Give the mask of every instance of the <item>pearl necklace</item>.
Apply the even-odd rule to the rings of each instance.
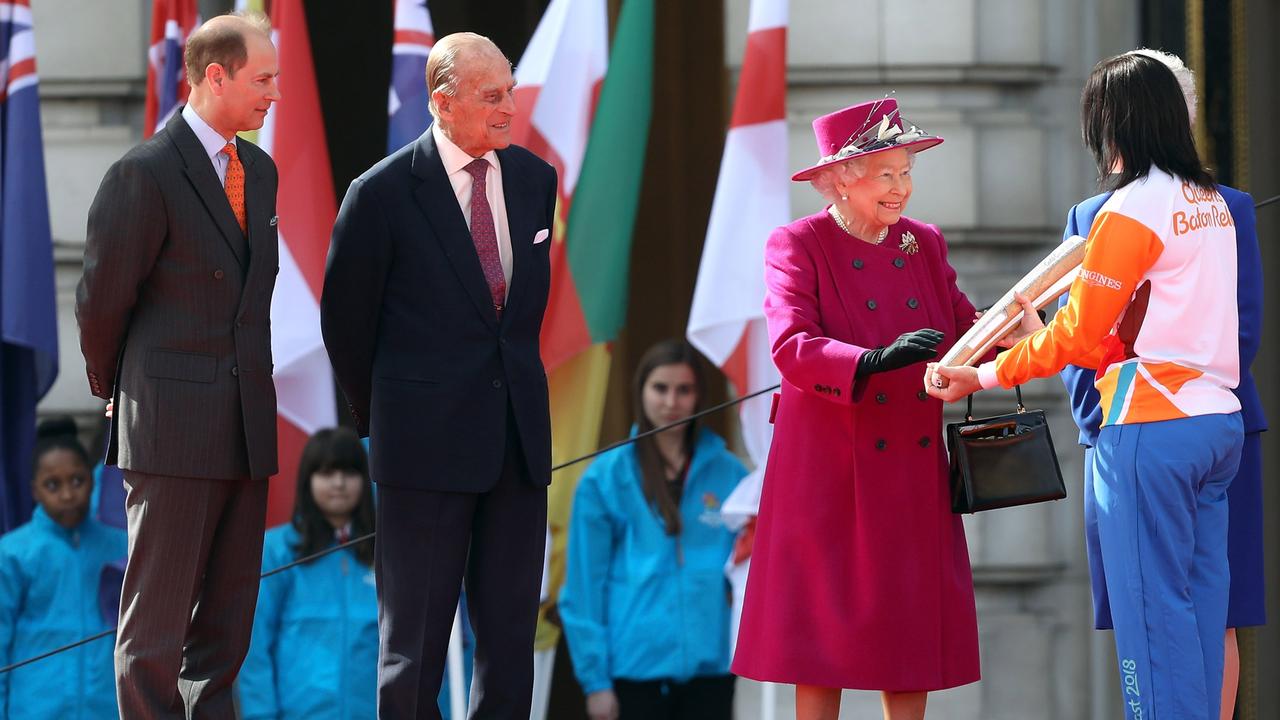
[[[841,229],[850,236],[860,239],[847,225],[843,217],[836,207],[832,205],[829,213]],[[878,234],[874,241],[865,241],[874,244],[879,245],[886,239],[889,229],[886,225]]]

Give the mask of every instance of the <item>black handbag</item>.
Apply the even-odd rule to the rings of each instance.
[[[1066,498],[1066,492],[1044,411],[1025,409],[1019,386],[1014,388],[1017,394],[1017,412],[1009,414],[979,419],[973,419],[972,394],[968,399],[964,422],[948,423],[946,428],[950,459],[950,478],[953,513],[969,513]]]

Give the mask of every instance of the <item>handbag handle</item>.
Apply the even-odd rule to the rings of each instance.
[[[973,422],[973,395],[977,393],[971,393],[967,398],[965,417],[966,421]],[[1017,400],[1017,412],[1022,414],[1026,410],[1021,392],[1020,385],[1015,385],[1014,388]]]

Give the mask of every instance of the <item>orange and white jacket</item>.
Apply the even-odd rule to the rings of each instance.
[[[1056,373],[1069,363],[1096,369],[1104,426],[1236,412],[1241,406],[1231,390],[1239,383],[1238,324],[1236,297],[1237,267],[1234,222],[1222,196],[1215,190],[1205,190],[1152,167],[1148,175],[1117,190],[1096,215],[1087,240],[1085,257],[1066,304],[1048,325],[977,369],[983,387],[1011,386]]]

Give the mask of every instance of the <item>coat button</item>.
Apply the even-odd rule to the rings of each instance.
[[[919,445],[923,448],[927,448],[931,441],[929,437],[925,436],[926,437],[921,437],[919,441]]]
[[[213,276],[214,280],[222,280],[225,275],[223,270],[219,269],[214,271]]]
[[[904,267],[905,263],[903,258],[900,257],[893,260],[893,264],[895,267],[900,269]]]
[[[238,376],[238,366],[233,366],[231,369],[231,374],[234,376]]]
[[[859,259],[852,260],[852,267],[859,270],[863,268],[864,264],[863,260]]]
[[[920,401],[927,401],[928,395],[926,391],[922,390],[917,392],[917,396]]]
[[[878,393],[875,398],[877,403],[882,404],[887,403],[887,395],[883,393]]]
[[[867,301],[866,305],[868,309],[872,310],[876,310],[877,305],[876,301],[872,299]]]
[[[502,381],[499,379],[494,379],[492,382],[492,387],[496,389],[501,388],[502,386]]]
[[[887,444],[884,439],[878,439],[875,445],[878,450],[884,450]]]
[[[911,309],[917,309],[919,305],[919,301],[913,297],[907,300],[907,306]]]

